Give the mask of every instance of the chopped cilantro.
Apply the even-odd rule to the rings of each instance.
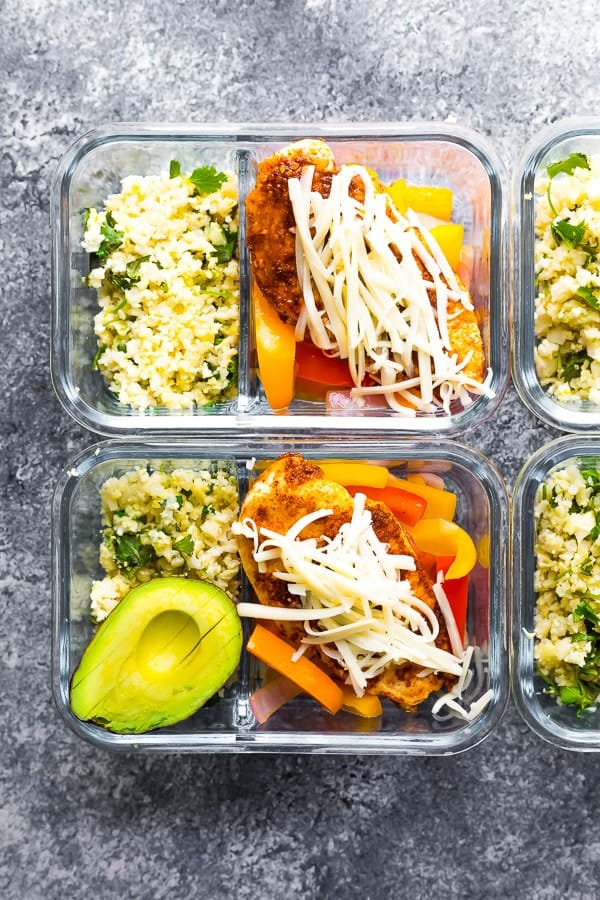
[[[167,293],[169,289],[168,286],[167,282],[163,282],[165,281],[161,282],[161,287],[163,291],[163,292]]]
[[[214,166],[205,166],[196,169],[192,172],[189,178],[199,194],[208,194],[216,192],[227,181],[227,176],[223,173],[216,170]]]
[[[213,504],[208,504],[202,507],[202,518],[203,522],[209,515],[215,515],[216,510]]]
[[[117,350],[121,352],[126,352],[127,348],[127,344],[124,342],[121,342],[117,343]]]
[[[95,254],[102,259],[105,259],[122,245],[124,236],[124,232],[116,229],[116,223],[111,212],[107,210],[105,221],[100,228],[103,239]]]
[[[227,386],[237,381],[238,373],[238,357],[236,356],[232,358],[227,367]]]
[[[170,179],[171,179],[181,176],[181,166],[178,160],[171,160],[169,168],[169,175]]]
[[[222,264],[228,262],[232,259],[237,243],[237,231],[232,231],[223,226],[222,229],[225,239],[225,244],[215,246],[215,252],[217,257],[217,261]]]
[[[180,493],[179,493],[175,495],[176,503],[177,501],[178,509],[182,507],[184,502],[184,498],[182,494]]]
[[[586,559],[580,566],[580,572],[587,576],[591,576],[594,564],[594,559],[590,554]]]
[[[579,153],[572,153],[565,159],[551,164],[547,166],[547,171],[548,175],[552,180],[558,173],[571,174],[577,168],[590,169],[589,159],[585,154]]]
[[[571,248],[581,247],[586,228],[585,222],[577,225],[571,225],[567,220],[562,220],[551,225],[552,234],[558,244],[564,243]]]
[[[577,295],[582,298],[587,305],[594,309],[600,310],[600,299],[590,288],[584,287],[580,287],[576,292]]]
[[[194,548],[194,542],[192,537],[188,534],[183,538],[178,541],[174,543],[174,548],[180,552],[189,555],[193,552]]]
[[[107,270],[105,278],[111,286],[119,290],[124,291],[128,290],[136,283],[140,281],[139,269],[142,263],[149,260],[151,256],[143,256],[130,261],[126,265],[125,274],[120,274]]]
[[[600,618],[596,612],[592,608],[586,600],[582,600],[577,606],[573,612],[573,617],[584,621],[590,624],[596,628],[600,627]]]
[[[118,567],[122,569],[129,570],[146,564],[152,561],[157,557],[153,547],[147,544],[142,544],[141,539],[139,535],[124,535],[119,537],[114,536],[114,545],[115,555]]]
[[[89,219],[91,213],[91,209],[89,208],[85,208],[82,210],[83,222],[84,230],[88,228],[87,227]]]
[[[140,267],[143,262],[149,261],[150,258],[149,254],[130,261],[126,265],[126,275],[130,278],[132,282],[140,280],[139,271]]]
[[[551,211],[556,216],[557,212],[552,202],[551,195],[551,186],[553,178],[559,173],[570,174],[577,168],[590,168],[588,158],[584,154],[578,153],[573,153],[565,159],[547,166],[547,172],[550,179],[547,190],[547,197]]]
[[[181,494],[188,499],[190,499],[192,495],[192,490],[182,488],[181,490]]]
[[[568,383],[580,376],[583,367],[588,358],[586,351],[580,351],[566,356],[564,360],[560,360],[559,368],[559,376]]]
[[[576,686],[564,686],[559,688],[559,695],[561,703],[565,705],[573,705],[578,707],[578,715],[586,709],[594,705],[599,692],[598,686],[594,687],[579,680]]]
[[[100,358],[106,349],[106,345],[100,344],[93,358],[92,363],[92,370],[99,370],[99,362]]]

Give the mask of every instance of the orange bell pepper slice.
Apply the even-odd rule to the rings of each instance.
[[[304,691],[313,697],[332,714],[337,713],[344,703],[344,693],[341,687],[335,682],[312,661],[303,656],[296,661],[292,660],[295,648],[263,626],[257,623],[247,643],[247,651],[295,683]]]
[[[460,578],[471,571],[477,562],[477,552],[474,542],[468,533],[456,523],[440,518],[423,518],[411,529],[411,533],[417,547],[421,550],[436,556],[453,556],[454,558],[446,573],[448,579]]]
[[[282,410],[288,407],[294,397],[294,373],[296,345],[294,327],[282,321],[275,310],[267,301],[255,285],[253,291],[255,335],[258,359],[259,375],[268,401],[273,410]]]

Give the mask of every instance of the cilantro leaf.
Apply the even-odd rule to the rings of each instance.
[[[600,627],[600,617],[592,608],[586,600],[582,600],[573,611],[573,617],[580,619],[590,624],[596,628]]]
[[[130,261],[126,265],[126,274],[132,281],[140,281],[139,271],[140,267],[143,262],[149,261],[150,257],[149,254]]]
[[[551,164],[547,166],[547,174],[552,180],[558,173],[572,174],[576,168],[590,169],[589,159],[585,154],[579,153],[571,153],[567,158]]]
[[[181,166],[178,160],[170,160],[169,175],[170,179],[172,179],[181,176]]]
[[[227,386],[237,381],[238,373],[238,357],[234,356],[228,364],[227,369]]]
[[[237,231],[232,231],[223,226],[222,229],[225,239],[225,243],[221,245],[216,245],[215,250],[218,262],[222,264],[230,261],[233,256],[237,243]]]
[[[127,291],[136,283],[140,281],[139,269],[142,263],[149,260],[151,256],[147,255],[130,261],[126,264],[125,274],[115,273],[108,269],[106,273],[106,280],[112,287],[122,291]]]
[[[96,253],[99,258],[106,259],[110,254],[118,249],[123,244],[124,232],[120,231],[116,228],[116,222],[111,212],[107,211],[105,220],[100,229],[103,239]]]
[[[156,556],[154,549],[151,545],[143,544],[139,535],[124,535],[120,537],[114,537],[114,548],[117,565],[120,569],[130,570],[133,568],[144,565],[154,560]]]
[[[568,246],[574,248],[581,245],[585,234],[586,226],[584,222],[577,225],[571,225],[567,220],[562,220],[551,225],[551,230],[552,234],[558,245],[564,243]]]
[[[580,376],[585,363],[588,359],[588,355],[584,350],[579,352],[570,354],[560,362],[559,375],[568,383]]]
[[[214,166],[206,166],[194,169],[189,178],[199,194],[208,194],[213,193],[218,190],[227,181],[227,177],[223,172],[218,172]]]
[[[564,686],[559,689],[559,695],[561,703],[565,705],[573,705],[578,707],[578,715],[584,710],[595,705],[599,690],[597,686],[587,685],[579,680],[576,686]]]
[[[194,542],[192,537],[188,534],[183,538],[178,541],[174,544],[174,548],[180,552],[189,555],[193,552],[194,548]]]
[[[590,288],[584,287],[580,287],[576,292],[577,295],[582,298],[587,305],[594,309],[600,310],[600,299]]]

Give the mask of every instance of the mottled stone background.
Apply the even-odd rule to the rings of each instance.
[[[484,744],[456,758],[113,756],[80,742],[60,721],[50,694],[50,499],[55,479],[66,458],[93,439],[64,414],[53,394],[48,372],[50,303],[49,187],[57,160],[76,136],[105,121],[205,121],[457,119],[489,135],[510,170],[522,145],[546,125],[567,115],[599,113],[600,85],[598,8],[596,2],[435,0],[407,3],[350,0],[166,2],[134,0],[0,0],[0,242],[2,278],[0,578],[2,586],[0,625],[0,896],[8,898],[329,898],[591,898],[599,895],[598,758],[558,751],[532,735],[512,707]],[[497,417],[467,438],[498,464],[510,487],[523,460],[555,434],[535,421],[511,390]]]

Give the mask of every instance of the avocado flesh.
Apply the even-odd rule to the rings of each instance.
[[[139,733],[173,724],[188,717],[207,702],[234,672],[239,662],[242,645],[242,629],[235,605],[223,591],[209,583],[181,577],[166,577],[154,579],[131,590],[100,626],[87,648],[72,678],[70,698],[72,712],[81,720],[97,722],[112,732]]]

